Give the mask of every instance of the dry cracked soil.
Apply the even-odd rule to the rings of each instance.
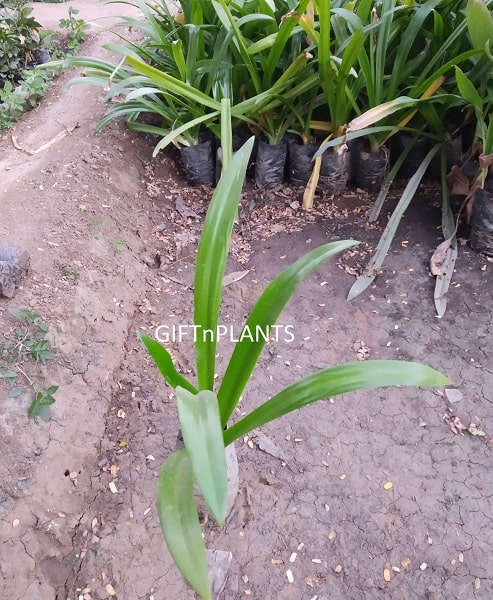
[[[334,397],[280,419],[236,443],[240,465],[240,492],[223,531],[209,521],[203,525],[208,547],[231,551],[234,557],[222,598],[269,600],[489,600],[493,597],[492,504],[493,363],[491,358],[493,263],[462,244],[445,317],[435,317],[429,259],[440,240],[440,199],[433,186],[424,187],[402,222],[383,269],[370,289],[350,303],[345,298],[357,269],[364,265],[387,220],[388,206],[379,224],[369,227],[367,217],[372,198],[353,192],[336,201],[318,197],[316,210],[307,214],[298,207],[298,193],[286,187],[268,195],[247,186],[227,272],[243,274],[225,287],[221,321],[237,331],[263,286],[286,264],[322,242],[351,237],[363,241],[358,250],[320,268],[300,289],[279,321],[295,333],[269,342],[239,408],[243,413],[299,377],[326,366],[357,359],[382,358],[420,360],[448,374],[454,389],[389,388]],[[104,110],[98,88],[65,86],[75,73],[63,73],[37,108],[0,139],[0,244],[28,250],[32,268],[13,299],[0,298],[0,325],[5,342],[15,332],[16,322],[8,309],[25,307],[43,316],[56,357],[42,364],[27,360],[18,365],[24,393],[14,398],[7,380],[0,388],[0,596],[12,600],[186,600],[194,597],[177,573],[163,544],[155,506],[155,485],[159,467],[177,444],[177,420],[172,391],[163,384],[136,337],[138,331],[154,332],[159,325],[188,324],[192,316],[193,257],[211,190],[189,190],[172,156],[151,157],[155,141],[128,131],[123,124],[114,124],[96,136],[93,129]],[[91,27],[84,54],[105,56],[101,46],[113,38],[107,27],[118,20],[110,16],[132,8],[89,1],[76,4]],[[27,418],[31,397],[27,377],[40,389],[58,385],[50,421]],[[181,371],[193,377],[193,346],[189,339],[169,343]],[[67,4],[34,5],[41,23],[53,27],[66,12]],[[233,344],[221,341],[219,374]],[[69,129],[71,133],[36,154],[31,152]]]

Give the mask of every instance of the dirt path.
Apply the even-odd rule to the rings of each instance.
[[[63,75],[38,108],[27,115],[12,131],[19,143],[32,150],[78,122],[78,127],[47,151],[31,156],[13,148],[9,131],[0,141],[0,244],[20,246],[31,253],[32,270],[14,300],[0,300],[0,325],[6,333],[14,326],[8,307],[28,307],[40,313],[49,325],[58,358],[32,372],[41,385],[60,385],[50,423],[27,420],[28,397],[9,398],[7,385],[0,388],[0,593],[11,600],[80,600],[118,598],[124,600],[190,600],[194,595],[183,585],[164,548],[154,506],[155,480],[160,465],[175,445],[177,428],[172,394],[163,386],[136,340],[136,331],[190,321],[193,256],[208,194],[181,192],[198,217],[185,219],[175,210],[176,190],[183,183],[167,158],[151,161],[152,143],[115,124],[95,138],[92,131],[102,112],[98,89],[64,87],[71,74]],[[208,546],[233,551],[234,561],[223,598],[269,600],[440,600],[490,599],[493,595],[492,498],[493,367],[491,359],[493,264],[462,247],[449,308],[444,320],[433,317],[432,284],[426,265],[439,237],[437,198],[424,194],[404,220],[384,270],[372,289],[352,303],[345,301],[357,255],[321,268],[287,308],[281,323],[294,326],[295,340],[271,342],[241,406],[247,408],[314,369],[360,357],[418,359],[448,373],[461,393],[460,401],[452,404],[441,390],[391,389],[328,400],[262,429],[274,446],[274,451],[256,431],[239,446],[241,491],[224,532],[206,524]],[[234,259],[242,258],[243,248],[254,248],[246,266],[232,259],[229,270],[252,269],[246,277],[226,288],[223,321],[238,328],[261,289],[289,261],[328,239],[354,237],[374,245],[380,232],[366,226],[365,206],[349,197],[328,212],[331,218],[304,220],[287,189],[268,205],[260,203],[236,231]],[[191,343],[170,344],[182,371],[191,371]],[[487,437],[454,434],[450,424],[455,416],[467,426],[475,422]],[[84,53],[97,53],[109,34],[95,29]],[[53,23],[66,5],[36,5]],[[256,240],[254,220],[268,233]],[[97,2],[80,2],[82,12]]]

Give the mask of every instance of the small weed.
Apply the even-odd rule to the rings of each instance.
[[[113,245],[114,245],[114,250],[118,252],[123,250],[126,246],[125,242],[121,240],[116,240]]]
[[[39,389],[26,371],[26,364],[32,361],[43,364],[55,358],[50,341],[45,338],[49,328],[47,324],[38,313],[34,312],[27,308],[10,308],[9,311],[18,323],[5,337],[6,341],[0,347],[0,380],[2,379],[12,386],[9,396],[15,398],[23,393],[24,389],[18,382],[26,381],[35,395],[28,411],[29,418],[40,417],[44,420],[48,420],[50,415],[49,405],[56,401],[53,395],[57,390],[58,386],[51,386],[45,390]]]
[[[85,30],[88,26],[87,22],[82,19],[77,17],[79,10],[71,6],[68,11],[68,18],[60,19],[59,26],[63,29],[69,29],[69,40],[67,44],[66,53],[69,54],[76,54],[81,45],[87,38]]]
[[[80,275],[78,272],[73,269],[69,267],[64,267],[61,269],[62,277],[65,279],[71,281],[78,279]]]
[[[91,226],[94,231],[98,231],[103,227],[104,223],[103,221],[95,218],[96,219],[92,219],[91,224]]]
[[[28,410],[28,417],[31,419],[38,417],[45,421],[49,421],[51,416],[50,405],[55,402],[54,393],[58,390],[58,386],[50,386],[47,390],[36,392],[35,396]]]

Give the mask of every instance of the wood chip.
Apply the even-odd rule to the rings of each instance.
[[[114,588],[111,584],[107,584],[105,587],[107,593],[111,596],[116,596],[116,592]]]
[[[110,482],[109,485],[110,491],[113,493],[118,493],[118,490],[115,483],[114,482]]]
[[[336,532],[332,530],[329,532],[328,539],[332,541],[336,536]]]
[[[481,579],[476,577],[474,583],[474,588],[477,590],[479,590],[481,585]]]
[[[411,563],[411,559],[410,558],[406,558],[401,561],[401,565],[403,568],[407,568]]]
[[[281,559],[271,559],[271,564],[276,565],[283,564],[284,561]]]
[[[340,573],[342,570],[343,569],[341,565],[339,564],[334,568],[336,569],[334,569],[336,573]]]
[[[459,553],[458,559],[460,563],[463,563],[464,561],[464,555],[463,553]]]
[[[391,580],[391,573],[389,569],[387,568],[385,568],[383,572],[383,577],[386,582],[390,582]]]
[[[289,568],[286,572],[286,576],[288,580],[288,581],[291,585],[294,581],[294,577],[292,572]]]
[[[297,553],[296,552],[292,552],[289,558],[289,562],[294,563],[296,559],[297,555]]]
[[[20,520],[16,518],[16,519],[13,520],[12,525],[13,528],[17,528],[19,526],[20,522]]]
[[[423,562],[420,566],[420,570],[424,571],[425,569],[426,571],[427,566],[428,566],[426,562]]]

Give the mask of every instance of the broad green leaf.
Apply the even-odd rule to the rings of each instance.
[[[162,530],[169,551],[175,563],[183,577],[204,600],[211,600],[208,570],[207,557],[197,510],[194,499],[193,478],[191,465],[186,450],[180,450],[169,457],[160,472],[157,485],[157,507]]]
[[[12,382],[16,379],[18,374],[17,371],[12,370],[7,368],[0,365],[0,379],[4,379],[11,380]]]
[[[259,334],[251,337],[244,337],[236,344],[228,365],[218,392],[219,405],[221,414],[222,425],[225,426],[235,407],[265,345],[266,341],[260,332],[266,334],[275,323],[285,306],[302,282],[318,267],[334,255],[359,243],[355,241],[347,241],[334,242],[323,245],[311,251],[288,267],[268,285],[253,308],[245,324],[245,329]]]
[[[219,524],[223,527],[227,514],[227,470],[224,445],[222,438],[222,429],[216,393],[206,390],[194,395],[179,386],[176,390],[178,411],[182,434],[192,467],[194,477],[210,510]]]
[[[438,143],[433,146],[408,182],[397,205],[392,214],[380,239],[375,253],[370,260],[363,274],[359,276],[351,288],[346,299],[352,300],[365,290],[372,282],[376,278],[376,273],[382,265],[390,247],[391,243],[401,219],[414,196],[418,187],[422,180],[431,161],[435,155],[442,147],[443,143]]]
[[[490,11],[482,0],[468,0],[466,8],[466,17],[467,25],[474,49],[484,49],[487,43],[493,43],[493,18]]]
[[[194,394],[197,393],[197,389],[184,377],[177,371],[173,363],[171,356],[167,350],[156,340],[145,334],[139,333],[138,337],[142,343],[143,343],[165,380],[171,387],[176,388],[179,386]]]
[[[286,388],[226,430],[224,434],[224,444],[228,445],[245,434],[279,417],[317,401],[342,394],[358,390],[370,389],[383,386],[407,385],[412,386],[443,386],[451,383],[447,377],[435,370],[425,365],[411,362],[391,360],[374,361],[355,362],[336,366],[315,373]]]
[[[474,85],[471,81],[463,72],[458,66],[455,66],[455,74],[457,83],[460,93],[468,103],[472,105],[477,110],[481,111],[483,107],[483,101],[481,97],[477,91]]]
[[[254,141],[253,136],[238,150],[220,179],[212,198],[205,220],[198,248],[195,273],[194,298],[194,324],[198,327],[195,346],[197,373],[200,390],[213,390],[216,348],[217,341],[216,337],[222,290],[222,285],[232,229],[242,191],[245,175]],[[212,332],[211,336],[206,332]]]

